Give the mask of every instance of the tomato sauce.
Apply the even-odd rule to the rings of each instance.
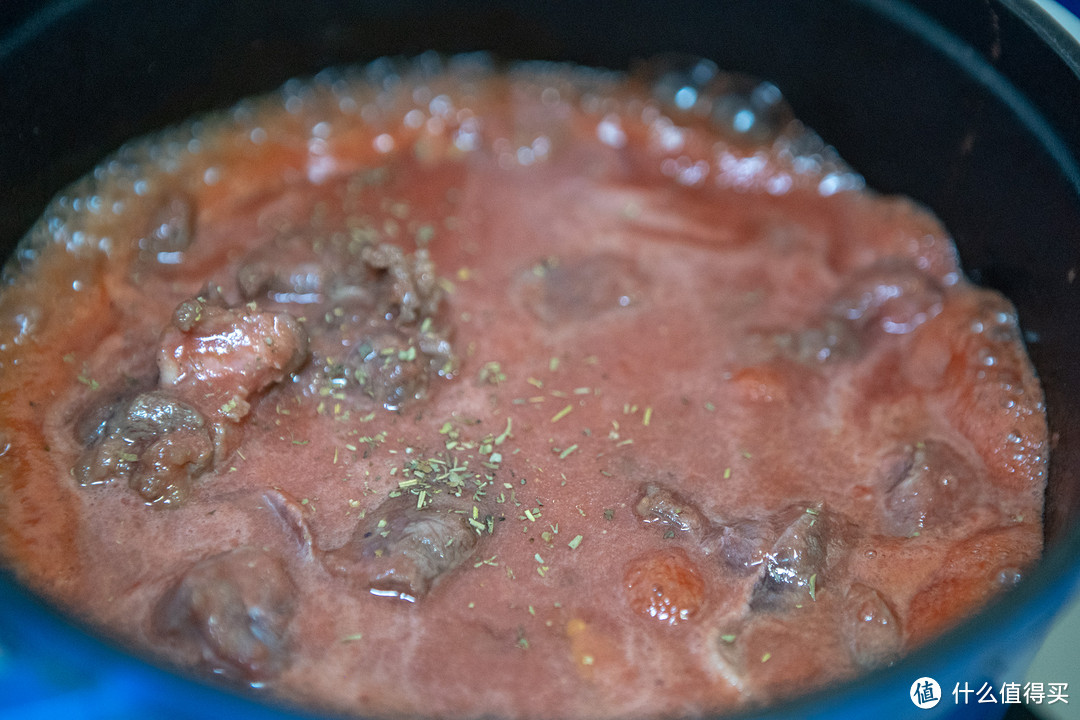
[[[689,714],[760,704],[892,662],[1018,581],[1041,551],[1047,437],[1042,396],[1008,300],[963,279],[949,235],[929,212],[906,199],[876,195],[811,131],[794,119],[774,86],[718,73],[689,82],[676,67],[636,76],[533,63],[502,72],[468,56],[440,65],[387,62],[329,73],[129,144],[53,201],[10,265],[0,303],[0,548],[21,579],[90,624],[175,665],[253,687],[304,707],[345,712],[471,717],[601,717]]]

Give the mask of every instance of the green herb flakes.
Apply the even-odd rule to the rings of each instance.
[[[551,423],[555,423],[567,416],[573,409],[573,405],[566,405],[565,407],[554,415],[552,417],[550,421]]]

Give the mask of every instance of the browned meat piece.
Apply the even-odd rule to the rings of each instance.
[[[760,576],[753,590],[750,605],[753,610],[774,610],[783,609],[813,598],[822,584],[823,575],[828,565],[833,521],[820,503],[812,506],[804,505],[791,506],[776,516],[777,527],[783,528],[770,550],[766,554]]]
[[[434,266],[427,251],[419,248],[413,256],[406,256],[401,248],[395,245],[385,243],[376,245],[366,245],[361,252],[361,257],[369,267],[377,271],[376,279],[384,286],[378,296],[380,301],[376,311],[382,315],[391,315],[401,324],[417,324],[424,318],[435,315],[442,296]]]
[[[718,524],[711,529],[704,544],[709,552],[717,554],[728,568],[742,575],[758,572],[764,563],[776,537],[776,532],[771,523],[752,519],[742,519],[729,524]]]
[[[212,456],[212,445],[205,430],[180,430],[164,434],[153,442],[140,454],[138,466],[134,469],[129,480],[130,487],[135,490],[150,504],[175,505],[187,499],[192,483],[210,467]]]
[[[252,253],[237,272],[237,284],[243,297],[259,301],[268,299],[279,304],[321,305],[320,312],[342,310],[365,319],[378,318],[404,325],[414,325],[436,313],[442,296],[433,264],[426,250],[421,249],[411,256],[395,245],[351,242],[343,246],[328,242],[314,243],[305,236],[291,236]],[[325,332],[332,332],[343,314],[332,314]]]
[[[886,489],[883,498],[882,526],[887,533],[903,537],[909,537],[925,530],[947,525],[961,508],[971,507],[978,475],[960,453],[947,443],[934,440],[928,440],[904,448],[891,459],[885,475]]]
[[[252,254],[239,269],[236,280],[242,297],[260,301],[268,299],[278,306],[304,305],[313,361],[305,383],[313,396],[333,395],[335,400],[373,401],[391,410],[426,396],[433,376],[451,376],[455,365],[447,327],[435,319],[443,293],[426,249],[407,256],[397,245],[355,241],[315,245],[305,237],[294,237]]]
[[[817,318],[795,330],[761,330],[752,334],[747,347],[743,352],[749,362],[760,363],[777,357],[786,358],[811,367],[857,358],[866,348],[883,335],[900,335],[910,333],[940,312],[943,305],[943,290],[933,277],[908,265],[891,261],[864,269],[836,293],[832,302]]]
[[[76,463],[73,474],[81,485],[90,485],[125,480],[150,504],[175,505],[186,498],[195,479],[210,467],[213,449],[207,422],[200,412],[157,391],[137,395],[129,401],[112,405],[112,413],[102,428],[88,436],[92,441]]]
[[[317,396],[332,395],[335,400],[351,400],[365,404],[371,401],[392,411],[427,396],[433,377],[452,377],[456,370],[456,364],[446,330],[427,321],[420,327],[403,327],[384,320],[372,320],[339,335],[325,334],[313,339],[313,352],[316,357],[308,391]]]
[[[649,484],[645,489],[644,494],[635,507],[635,512],[647,523],[657,523],[665,527],[682,532],[688,532],[698,536],[710,523],[694,505],[665,488]]]
[[[367,395],[386,408],[393,410],[408,402],[420,399],[426,395],[432,375],[437,373],[449,358],[443,355],[430,355],[415,345],[415,336],[388,327],[353,348],[345,360],[345,375],[350,385],[355,384]]]
[[[715,522],[704,515],[694,504],[665,488],[649,484],[635,507],[635,512],[645,523],[661,525],[669,535],[687,533],[705,554],[717,556],[729,569],[743,575],[759,571],[778,534],[773,522],[751,519],[740,519],[729,523]]]
[[[670,534],[687,533],[706,555],[717,555],[728,568],[742,574],[757,572],[776,538],[777,533],[772,523],[750,519],[737,520],[729,524],[711,521],[692,503],[665,488],[649,484],[635,507],[635,512],[644,522],[661,526]]]
[[[301,367],[307,356],[307,333],[290,314],[259,311],[254,304],[231,308],[220,307],[198,298],[182,303],[175,311],[172,325],[163,332],[158,360],[161,386],[170,387],[200,408],[214,408],[209,414],[237,420],[247,414],[249,398]]]
[[[849,589],[845,598],[845,608],[841,626],[852,658],[859,666],[866,669],[890,663],[899,657],[903,641],[903,636],[899,621],[889,606],[876,590],[860,583],[855,583]]]
[[[280,561],[266,552],[248,547],[241,547],[203,560],[195,564],[160,600],[153,614],[154,631],[194,647],[213,671],[248,682],[262,681],[277,675],[287,666],[289,659],[288,627],[296,607],[297,588]]]
[[[792,506],[770,517],[737,519],[729,522],[714,521],[706,516],[692,503],[665,488],[649,485],[635,507],[635,512],[646,523],[655,523],[665,529],[666,536],[673,538],[684,534],[702,554],[715,557],[727,570],[743,576],[758,573],[759,577],[753,589],[751,603],[752,609],[782,609],[800,602],[803,597],[812,597],[821,584],[822,574],[842,556],[841,529],[845,521],[825,510],[821,503]]]
[[[375,594],[398,597],[412,602],[425,596],[441,578],[465,561],[473,552],[479,541],[479,531],[469,525],[465,516],[446,507],[418,509],[414,496],[407,494],[400,497],[390,498],[368,513],[344,547],[323,554],[323,561],[330,572],[344,577]]]
[[[627,307],[640,300],[644,279],[632,260],[609,254],[599,254],[576,258],[562,258],[545,260],[522,273],[517,288],[517,293],[525,307],[541,320],[550,324],[588,320],[605,313]]]

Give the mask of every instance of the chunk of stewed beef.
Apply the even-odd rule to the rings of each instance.
[[[239,269],[237,283],[242,296],[256,302],[268,301],[277,306],[300,306],[307,320],[308,344],[313,359],[303,379],[309,393],[362,404],[373,403],[392,410],[427,396],[432,378],[452,376],[455,365],[448,325],[436,318],[443,294],[430,257],[424,248],[408,255],[396,245],[366,241],[313,243],[310,239],[294,237],[274,245],[275,253],[265,249],[254,252]]]
[[[379,318],[410,326],[436,314],[443,292],[439,284],[433,263],[425,248],[409,254],[395,244],[366,241],[337,243],[321,241],[298,235],[289,237],[254,251],[241,264],[236,277],[238,289],[245,299],[261,302],[268,300],[285,306],[299,304],[325,312],[330,310],[332,319],[342,317],[333,310],[347,310],[366,319]],[[334,334],[334,322],[329,322],[324,330]],[[313,327],[313,335],[321,332]]]
[[[89,436],[92,440],[73,467],[76,480],[82,485],[93,485],[126,480],[149,504],[174,505],[186,499],[195,480],[210,467],[213,456],[213,446],[207,421],[198,410],[161,392],[139,393],[129,400],[109,405],[112,413],[99,430]]]
[[[174,505],[182,502],[189,496],[193,482],[210,468],[212,459],[212,445],[205,430],[180,430],[164,434],[156,439],[140,454],[138,464],[134,469],[129,480],[129,486],[143,497],[150,504]]]
[[[961,508],[970,506],[978,476],[969,461],[948,443],[931,439],[902,447],[887,460],[884,476],[885,490],[883,497],[882,520],[883,529],[890,534],[907,538],[925,530],[946,526]]]
[[[444,348],[437,339],[432,343],[423,342],[428,339],[426,332],[416,333],[385,324],[368,334],[348,351],[342,366],[343,387],[354,387],[380,405],[393,411],[410,402],[421,399],[427,394],[430,382],[451,360],[448,342]]]
[[[183,303],[175,310],[172,324],[163,332],[158,357],[161,386],[201,411],[211,423],[215,462],[223,462],[239,442],[239,422],[249,414],[253,400],[260,394],[298,369],[308,359],[308,340],[306,331],[295,318],[287,313],[261,311],[254,303],[233,308],[225,307],[200,297]]]
[[[741,575],[748,575],[759,571],[765,563],[776,536],[776,531],[772,523],[766,520],[750,518],[745,518],[726,523],[715,524],[710,530],[704,543],[707,548],[721,559],[727,568]]]
[[[479,542],[479,530],[467,522],[466,516],[457,512],[450,506],[418,508],[415,496],[407,494],[388,499],[366,515],[344,547],[323,554],[323,562],[330,572],[343,577],[377,595],[393,596],[412,601],[423,598],[440,579],[460,565],[473,553]]]
[[[685,536],[705,554],[717,558],[727,569],[743,576],[760,572],[782,528],[778,528],[776,519],[771,517],[749,517],[723,521],[710,519],[694,503],[665,487],[651,484],[644,488],[642,496],[634,507],[636,513],[645,523],[660,526],[670,538]]]
[[[846,593],[841,626],[852,660],[859,666],[866,669],[890,663],[899,657],[903,642],[903,634],[899,621],[885,599],[874,588],[855,582]]]
[[[377,312],[385,316],[393,316],[400,324],[418,324],[425,318],[434,316],[437,312],[442,295],[434,265],[427,250],[419,249],[412,255],[407,255],[400,247],[387,243],[365,245],[360,254],[365,263],[376,273],[375,279],[381,286],[378,298]]]
[[[788,609],[808,597],[813,598],[822,584],[823,576],[828,563],[831,519],[820,503],[815,505],[794,505],[778,513],[774,520],[782,530],[765,557],[760,576],[753,590],[750,603],[753,610]]]
[[[296,608],[298,589],[280,560],[264,551],[249,547],[241,547],[200,561],[188,570],[160,599],[153,614],[153,629],[159,634],[196,650],[211,669],[230,677],[250,682],[264,681],[280,673],[289,663],[289,625]]]
[[[710,522],[694,504],[666,488],[650,484],[645,487],[643,495],[635,506],[635,512],[646,523],[654,523],[666,528],[681,532],[687,532],[697,535],[704,531]]]
[[[284,378],[301,366],[308,356],[308,334],[294,317],[286,313],[260,311],[254,303],[228,309],[198,298],[183,302],[174,312],[173,323],[163,332],[158,359],[161,385],[169,388],[208,415],[238,420],[247,414],[251,397]]]

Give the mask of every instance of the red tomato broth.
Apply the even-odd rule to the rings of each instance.
[[[35,256],[0,295],[3,553],[22,579],[88,622],[184,667],[197,667],[319,709],[446,716],[567,717],[691,713],[763,703],[887,662],[962,618],[1016,579],[1039,555],[1047,441],[1041,394],[1007,301],[962,279],[947,231],[911,201],[875,195],[797,121],[784,122],[755,145],[704,113],[650,95],[640,81],[564,66],[525,66],[507,74],[466,66],[433,75],[402,67],[371,83],[348,74],[299,84],[129,146],[55,201],[28,240]],[[197,619],[217,609],[243,626],[216,637]],[[307,339],[244,330],[273,319],[298,324]],[[191,379],[172,383],[158,371],[172,351]],[[82,486],[75,470],[88,457],[106,466]],[[290,365],[271,341],[290,341],[303,364]],[[673,623],[657,593],[686,610]],[[429,522],[422,552],[406,536]]]

